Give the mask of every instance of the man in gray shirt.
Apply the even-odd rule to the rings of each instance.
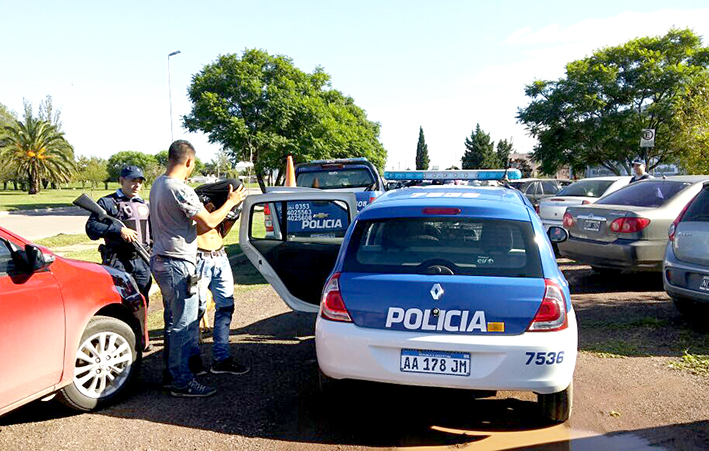
[[[194,147],[188,141],[178,140],[171,144],[168,153],[168,163],[166,173],[156,179],[151,188],[150,197],[150,215],[154,241],[151,262],[151,271],[162,292],[164,307],[165,333],[165,363],[171,379],[171,395],[183,397],[206,397],[216,393],[216,389],[198,383],[189,367],[189,359],[197,346],[198,332],[198,302],[196,273],[197,227],[212,229],[218,226],[232,208],[242,202],[245,197],[243,186],[234,192],[230,186],[228,198],[222,207],[210,213],[204,207],[194,190],[184,182],[194,169],[196,159]]]

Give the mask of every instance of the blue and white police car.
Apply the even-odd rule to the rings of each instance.
[[[572,405],[572,381],[577,355],[577,327],[567,282],[557,266],[551,244],[536,213],[517,190],[500,187],[473,187],[447,185],[400,189],[386,193],[357,215],[355,196],[349,193],[302,191],[296,189],[246,198],[239,241],[246,255],[293,310],[318,312],[315,335],[318,362],[323,375],[333,379],[354,379],[419,386],[433,386],[487,391],[508,390],[537,392],[542,415],[554,423],[568,420]],[[336,233],[325,236],[289,235],[287,218],[280,218],[279,233],[268,235],[256,225],[262,224],[260,205],[279,202],[282,207],[313,201],[341,211],[340,217],[348,219]],[[558,228],[554,239],[564,240],[566,231]],[[467,178],[479,177],[486,172],[467,171]]]

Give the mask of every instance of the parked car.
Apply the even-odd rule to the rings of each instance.
[[[354,194],[305,190],[250,196],[245,200],[239,242],[245,254],[290,307],[300,311],[319,312],[315,327],[315,344],[322,382],[344,379],[353,379],[406,385],[442,387],[476,390],[490,396],[495,390],[523,390],[537,393],[541,415],[551,422],[566,422],[572,411],[572,381],[577,353],[577,327],[567,283],[553,256],[549,239],[527,199],[515,189],[503,188],[442,185],[399,189],[388,192],[357,215]],[[344,210],[349,223],[345,235],[295,237],[287,233],[265,236],[256,230],[262,205],[277,203],[284,212],[290,204],[327,203]],[[566,236],[564,229],[553,229]]]
[[[365,158],[350,158],[346,159],[324,160],[300,164],[295,167],[296,185],[302,187],[317,188],[323,190],[334,190],[352,192],[356,193],[358,211],[361,210],[384,192],[385,185],[375,166]]]
[[[295,167],[296,186],[327,191],[350,192],[355,193],[358,211],[362,210],[383,193],[386,187],[375,166],[365,158],[352,158],[348,159],[324,160],[300,164]],[[330,205],[302,202],[290,206],[286,213],[288,218],[288,233],[309,236],[314,234],[325,235],[333,235],[345,230],[342,227],[341,209],[334,208]],[[267,233],[272,236],[281,232],[273,227],[279,227],[278,221],[274,221],[273,211],[278,218],[282,215],[279,205],[265,204],[264,209],[264,223]],[[266,192],[288,191],[289,187],[269,187]]]
[[[569,239],[558,246],[560,253],[564,256],[589,265],[600,270],[606,268],[625,269],[633,271],[661,271],[668,238],[667,229],[686,205],[701,189],[704,181],[709,180],[709,176],[675,176],[662,179],[651,179],[634,183],[604,197],[593,204],[567,208],[563,221],[564,226],[569,232]]]
[[[543,179],[528,178],[518,180],[510,181],[509,185],[525,194],[525,195],[537,210],[540,201],[545,198],[556,195],[562,188],[562,181],[554,179]]]
[[[539,202],[539,215],[546,230],[553,226],[559,227],[563,227],[563,216],[566,211],[567,207],[594,203],[603,196],[614,192],[628,184],[631,178],[630,176],[619,176],[615,177],[605,177],[589,178],[577,181],[565,187],[554,196],[543,199]]]
[[[60,401],[76,410],[88,411],[101,407],[121,396],[138,374],[144,344],[148,343],[145,302],[132,277],[124,272],[92,263],[62,258],[43,247],[34,245],[0,226],[0,354],[6,364],[0,365],[0,415],[37,399],[45,399],[55,394]]]
[[[664,287],[676,306],[682,313],[694,318],[699,307],[706,308],[709,304],[709,182],[704,182],[701,191],[684,209],[669,227],[669,241],[667,245],[663,266],[663,275]]]

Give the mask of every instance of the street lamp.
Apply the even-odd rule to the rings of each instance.
[[[170,57],[182,53],[180,52],[182,51],[178,50],[171,53],[169,53],[167,58],[168,62],[168,75],[169,91],[170,113],[171,136],[171,142],[174,141],[173,130],[172,107],[171,91],[170,68]]]

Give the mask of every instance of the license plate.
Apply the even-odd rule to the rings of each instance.
[[[709,276],[704,276],[700,284],[699,289],[705,291],[709,291]]]
[[[470,376],[470,354],[459,352],[448,352],[421,350],[401,349],[400,371],[405,372],[436,374],[462,376]]]
[[[584,230],[591,231],[599,231],[600,229],[600,221],[594,220],[585,220],[584,225]]]

